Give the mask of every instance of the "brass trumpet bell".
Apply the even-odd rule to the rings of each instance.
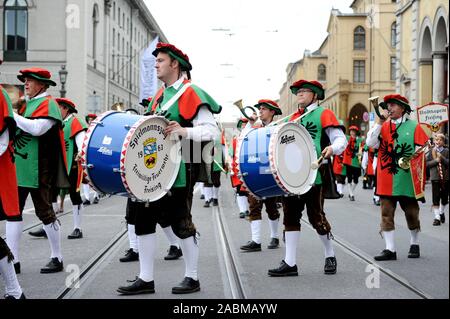
[[[401,157],[398,162],[398,166],[403,169],[406,170],[408,170],[410,168],[410,164],[411,158],[409,157]]]
[[[246,112],[246,108],[247,109],[251,110],[252,114],[254,113],[257,113],[257,110],[254,108],[250,106],[243,107],[243,100],[241,99],[233,103],[233,105],[237,106],[241,112],[243,116],[249,120],[252,120],[251,115],[251,113],[249,116]]]

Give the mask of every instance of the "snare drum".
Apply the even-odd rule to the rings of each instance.
[[[84,169],[91,186],[101,193],[111,194],[131,197],[141,201],[153,202],[161,198],[169,191],[176,179],[181,161],[181,145],[179,140],[173,140],[163,134],[168,122],[164,117],[152,116],[147,117],[120,112],[110,111],[101,115],[91,123],[84,140],[82,151],[82,161]]]
[[[254,196],[261,199],[272,197],[290,195],[300,195],[305,193],[310,190],[316,178],[317,170],[311,170],[311,164],[318,159],[312,139],[306,128],[294,123],[285,123],[277,126],[269,126],[250,130],[244,137],[240,139],[238,147],[238,155],[240,176],[245,185]]]

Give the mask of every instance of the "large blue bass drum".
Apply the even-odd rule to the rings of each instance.
[[[299,195],[303,194],[310,190],[316,178],[317,170],[311,169],[311,165],[318,159],[316,153],[312,138],[305,128],[295,123],[285,123],[280,125],[253,129],[239,139],[238,145],[239,175],[245,185],[254,196],[260,199],[280,196]]]
[[[172,139],[163,133],[168,124],[168,120],[163,117],[155,116],[141,116],[120,112],[110,111],[101,115],[91,123],[84,140],[82,151],[82,162],[86,176],[93,188],[102,193],[126,196],[142,201],[151,202],[162,198],[171,188],[177,177],[181,161],[181,145],[179,139]]]

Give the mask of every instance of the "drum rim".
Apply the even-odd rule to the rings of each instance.
[[[166,195],[170,190],[175,182],[181,165],[181,160],[182,158],[180,150],[181,150],[181,144],[180,140],[175,141],[175,146],[177,149],[177,159],[175,167],[175,173],[169,182],[170,187],[168,189],[164,189],[156,198],[151,201],[139,199],[132,191],[127,180],[125,166],[125,161],[129,144],[136,130],[141,124],[150,119],[157,118],[162,120],[168,124],[169,122],[165,117],[152,115],[150,116],[145,116],[141,119],[136,122],[130,129],[128,133],[125,138],[122,148],[120,160],[120,173],[123,185],[126,190],[131,197],[139,201],[150,202],[154,202],[160,199]]]
[[[236,158],[237,165],[238,177],[242,182],[244,186],[252,196],[259,200],[261,199],[260,197],[251,191],[251,190],[246,183],[244,177],[242,176],[241,163],[240,158],[241,152],[241,148],[244,140],[250,132],[254,131],[255,130],[259,128],[252,128],[243,135],[241,135],[238,139],[236,148],[236,152],[237,160]]]
[[[92,180],[90,176],[88,167],[87,166],[87,154],[89,143],[91,139],[92,135],[95,130],[97,126],[102,120],[111,115],[116,113],[120,113],[122,112],[114,111],[110,110],[105,112],[100,115],[90,123],[85,135],[82,146],[81,162],[83,166],[83,171],[85,174],[90,186],[97,192],[103,194],[104,192],[97,187]]]
[[[280,125],[275,129],[270,139],[269,146],[269,161],[272,173],[276,182],[281,189],[288,193],[287,195],[300,195],[304,194],[311,189],[312,185],[316,179],[317,173],[316,169],[316,174],[313,179],[312,176],[307,180],[311,180],[311,181],[306,188],[308,189],[307,191],[296,193],[289,191],[286,187],[282,182],[277,171],[276,167],[275,158],[275,154],[277,150],[277,143],[274,142],[278,140],[278,135],[281,129],[286,126],[294,126],[300,128],[301,131],[306,131],[305,137],[310,140],[312,148],[313,153],[313,161],[317,160],[317,156],[314,144],[312,138],[306,129],[302,126],[292,122],[288,122]]]

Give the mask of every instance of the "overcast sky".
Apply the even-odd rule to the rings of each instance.
[[[222,119],[238,116],[239,112],[232,104],[235,100],[244,99],[244,105],[255,105],[259,99],[266,98],[275,100],[279,98],[279,92],[286,79],[286,65],[302,58],[305,49],[313,51],[317,50],[327,35],[326,29],[332,7],[338,9],[342,12],[352,12],[349,7],[353,0],[225,0],[196,0],[192,1],[178,0],[165,1],[157,0],[144,0],[153,16],[170,42],[175,45],[188,55],[193,66],[192,76],[193,82],[205,90],[224,107]]]

